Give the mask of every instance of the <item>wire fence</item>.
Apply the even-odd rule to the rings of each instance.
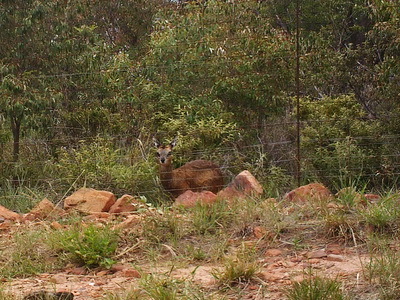
[[[175,150],[176,167],[192,159],[209,159],[217,162],[221,167],[227,183],[243,169],[249,169],[267,187],[281,184],[283,190],[311,181],[321,181],[333,188],[347,184],[360,184],[376,190],[388,186],[397,187],[400,170],[400,134],[386,133],[382,130],[368,131],[367,127],[376,121],[364,116],[350,116],[302,117],[303,105],[299,100],[310,96],[304,87],[307,75],[313,72],[302,67],[303,60],[321,59],[321,53],[306,50],[314,45],[302,45],[302,27],[326,25],[303,20],[300,1],[296,1],[297,6],[292,12],[290,18],[292,30],[279,29],[283,33],[278,37],[289,45],[285,48],[278,48],[272,53],[250,46],[243,51],[244,35],[249,46],[253,41],[260,45],[267,45],[271,43],[263,32],[274,29],[268,22],[270,16],[265,16],[259,11],[247,12],[266,23],[265,28],[251,28],[253,19],[239,21],[234,8],[220,20],[204,20],[198,30],[206,33],[209,26],[221,26],[237,22],[237,35],[232,34],[221,37],[205,37],[199,40],[178,38],[173,45],[175,50],[165,54],[174,63],[148,62],[134,66],[73,72],[47,73],[30,75],[29,80],[56,80],[65,85],[52,87],[51,94],[65,94],[69,88],[76,94],[83,93],[82,99],[63,97],[58,104],[56,99],[40,109],[40,118],[51,119],[53,124],[49,126],[22,128],[20,139],[16,141],[5,114],[1,117],[0,146],[1,180],[0,187],[4,190],[11,187],[42,188],[57,197],[73,186],[85,185],[146,196],[160,193],[161,186],[157,174],[157,170],[151,138],[156,132],[139,132],[140,127],[126,126],[118,131],[104,128],[88,116],[73,116],[73,121],[65,122],[66,105],[79,103],[80,107],[98,109],[111,105],[115,114],[130,113],[130,108],[139,104],[127,95],[110,104],[104,103],[110,100],[99,93],[98,87],[74,84],[74,80],[112,75],[125,81],[143,78],[154,84],[162,85],[170,82],[195,85],[201,82],[212,89],[217,75],[219,81],[239,80],[244,91],[256,93],[255,98],[270,103],[282,101],[284,107],[280,116],[269,117],[268,108],[276,104],[256,105],[249,119],[257,113],[261,121],[242,123],[231,129],[230,134],[235,137],[208,149],[187,148],[185,144]],[[287,83],[279,78],[275,80],[267,68],[284,68],[290,72]],[[167,30],[176,30],[176,34],[187,31],[188,24],[157,24]],[[252,62],[261,61],[268,67],[256,68],[236,67],[237,62],[246,60]],[[202,48],[202,54],[195,59],[186,59],[180,54],[198,52]],[[199,11],[200,7],[181,5],[179,9]],[[340,108],[335,99],[326,98],[321,105],[336,104]],[[46,97],[49,91],[35,90],[31,93]],[[187,72],[199,68],[216,72]],[[276,95],[272,93],[271,83],[277,84]],[[17,160],[14,152],[16,146],[20,148]],[[116,123],[128,120],[115,120],[115,127],[124,127]],[[378,70],[367,69],[373,76]],[[173,10],[177,15],[185,12]],[[243,138],[244,133],[253,138]],[[187,141],[195,137],[183,137]],[[229,1],[223,5],[234,5]]]

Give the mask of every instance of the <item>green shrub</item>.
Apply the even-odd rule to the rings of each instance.
[[[72,185],[77,187],[88,186],[95,188],[107,189],[111,190],[115,193],[126,193],[133,194],[141,192],[148,192],[144,195],[151,195],[151,191],[155,191],[155,170],[156,164],[152,161],[140,156],[138,151],[137,156],[141,158],[134,161],[130,158],[134,153],[125,153],[120,149],[116,149],[109,141],[99,138],[89,144],[83,143],[76,149],[62,149],[59,155],[57,166],[57,172],[59,177],[62,181],[65,188],[69,188]]]
[[[380,134],[379,124],[369,121],[364,110],[354,97],[350,95],[344,95],[333,98],[327,97],[319,100],[301,99],[301,117],[305,124],[302,130],[301,142],[303,162],[303,175],[313,180],[319,180],[334,188],[343,188],[356,183],[363,186],[369,182],[371,176],[379,166],[379,158],[375,155],[380,152],[378,146],[371,144],[368,138]],[[370,154],[374,153],[375,157]]]
[[[119,238],[117,232],[108,227],[97,227],[93,225],[90,225],[86,227],[76,225],[67,230],[55,230],[49,240],[52,247],[56,249],[64,252],[75,261],[80,264],[87,267],[95,267],[99,266],[108,268],[112,266],[115,262],[112,258],[117,248]]]

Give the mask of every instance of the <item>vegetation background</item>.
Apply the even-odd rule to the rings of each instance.
[[[45,196],[57,203],[72,190],[84,186],[143,196],[150,202],[157,203],[163,200],[150,141],[154,135],[166,142],[178,134],[179,140],[175,162],[177,166],[194,158],[212,159],[222,166],[228,178],[247,168],[262,182],[269,196],[280,194],[296,185],[296,141],[296,117],[300,118],[300,145],[301,183],[320,181],[335,191],[347,186],[379,191],[389,188],[397,188],[400,165],[399,141],[400,117],[400,7],[396,1],[376,0],[301,0],[299,12],[294,1],[270,0],[172,2],[165,0],[86,1],[82,0],[60,1],[1,1],[0,8],[0,204],[24,213]],[[296,33],[299,29],[299,55],[300,111],[296,112]],[[296,12],[300,14],[298,28],[296,21]]]

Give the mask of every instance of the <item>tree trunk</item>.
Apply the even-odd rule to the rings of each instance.
[[[13,137],[13,159],[14,169],[19,160],[20,150],[20,136],[21,120],[16,117],[12,117],[11,120],[11,126]],[[19,185],[18,177],[15,171],[12,181],[14,187],[18,187]]]
[[[14,116],[11,120],[11,125],[13,137],[13,163],[17,163],[19,159],[20,149],[20,134],[21,120],[15,117]]]

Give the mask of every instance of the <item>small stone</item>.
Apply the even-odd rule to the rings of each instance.
[[[109,270],[103,270],[96,273],[96,275],[100,277],[105,276],[108,274],[109,274]]]
[[[122,271],[122,270],[127,267],[122,264],[116,264],[111,267],[111,272],[115,273],[118,272]]]
[[[141,277],[141,276],[139,272],[135,269],[131,268],[125,268],[127,269],[123,269],[121,273],[123,277],[142,278]]]
[[[253,232],[254,236],[258,239],[264,238],[267,234],[267,232],[266,228],[265,228],[261,226],[255,226],[253,230]]]
[[[327,245],[326,250],[328,254],[342,254],[343,252],[343,248],[338,244],[329,244],[331,245]]]
[[[267,251],[266,249],[265,256],[272,257],[278,256],[282,255],[283,251],[279,249],[268,249]]]
[[[187,208],[194,207],[199,203],[203,205],[210,205],[216,202],[217,198],[217,195],[210,191],[192,192],[194,191],[188,190],[187,191],[177,197],[174,203],[174,206],[181,206]]]
[[[341,262],[345,261],[345,258],[341,255],[332,254],[328,254],[327,259],[328,261],[332,261]]]
[[[321,263],[321,259],[315,258],[311,258],[313,259],[310,259],[306,262],[309,264],[317,264]]]
[[[63,226],[59,223],[55,221],[54,221],[50,224],[51,228],[58,230],[63,229]]]
[[[124,221],[120,223],[115,225],[113,228],[115,230],[122,230],[124,229],[133,227],[135,225],[139,224],[142,219],[141,216],[137,215],[129,215]]]
[[[260,275],[260,277],[266,281],[270,281],[275,282],[279,281],[287,277],[287,273],[271,272],[262,272]]]
[[[67,281],[67,279],[66,275],[61,274],[57,274],[53,276],[49,279],[50,282],[58,284],[66,283]]]
[[[313,251],[308,253],[307,252],[307,257],[311,259],[320,258],[326,257],[327,255],[326,251],[322,249],[322,250]]]
[[[76,267],[74,268],[68,269],[67,272],[74,275],[85,275],[87,274],[87,270],[85,268],[81,267]]]
[[[368,194],[364,194],[363,197],[368,201],[374,203],[378,202],[381,198],[380,196],[376,194],[371,194],[372,193]]]
[[[127,194],[126,194],[121,197],[122,198],[117,199],[115,203],[112,206],[109,211],[111,213],[120,213],[137,211],[137,210],[143,203],[139,200],[132,196]]]

